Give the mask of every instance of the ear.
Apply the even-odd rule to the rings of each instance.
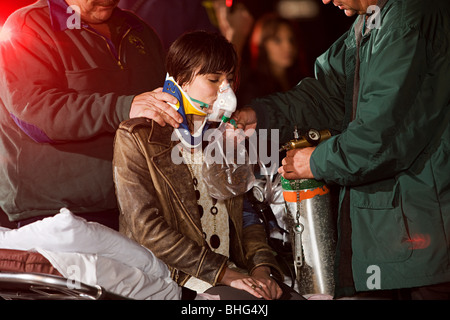
[[[189,88],[189,83],[185,83],[180,87],[184,90],[183,91],[187,93]]]

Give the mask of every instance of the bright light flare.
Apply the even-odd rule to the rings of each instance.
[[[12,36],[12,32],[9,29],[2,26],[0,26],[0,42],[3,42],[11,40]]]
[[[411,245],[411,249],[415,250],[420,249],[425,249],[429,246],[431,242],[431,238],[429,234],[414,234],[408,241]]]

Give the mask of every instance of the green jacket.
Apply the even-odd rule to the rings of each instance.
[[[104,211],[117,208],[112,175],[112,159],[114,135],[121,122],[129,118],[131,103],[135,95],[155,89],[163,84],[165,77],[164,54],[161,43],[155,32],[136,16],[116,8],[109,22],[114,39],[109,41],[84,24],[72,29],[68,28],[68,22],[73,22],[64,1],[41,0],[32,5],[21,9],[10,16],[3,27],[12,33],[11,38],[0,43],[0,206],[12,221],[43,215],[53,215],[65,206],[75,213]]]
[[[446,0],[389,0],[382,9],[380,28],[372,30],[363,36],[360,51],[360,82],[355,117],[352,122],[352,113],[356,47],[355,28],[362,16],[358,17],[353,27],[316,60],[316,78],[303,80],[289,92],[262,98],[252,102],[257,112],[259,128],[280,128],[281,142],[291,139],[294,124],[303,130],[312,127],[317,129],[330,128],[336,133],[331,139],[320,144],[313,153],[310,162],[313,174],[317,179],[341,186],[341,203],[345,192],[350,191],[350,214],[352,229],[352,267],[356,290],[364,291],[375,288],[385,289],[411,287],[450,281],[450,125],[450,2]]]

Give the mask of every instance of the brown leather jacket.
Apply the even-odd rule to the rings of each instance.
[[[194,188],[188,167],[184,164],[177,165],[173,163],[171,156],[172,151],[177,142],[171,140],[173,129],[169,126],[162,127],[150,120],[139,118],[123,122],[116,133],[113,166],[113,172],[120,212],[120,232],[151,250],[154,254],[168,265],[176,282],[182,286],[192,275],[213,285],[217,283],[219,275],[227,263],[228,257],[212,252],[204,239]],[[239,267],[251,272],[255,267],[263,265],[271,267],[274,276],[280,279],[281,273],[272,250],[267,244],[263,225],[253,225],[243,229],[242,212],[243,197],[239,196],[226,201],[230,222],[230,259]]]

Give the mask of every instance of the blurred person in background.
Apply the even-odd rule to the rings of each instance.
[[[195,30],[218,31],[217,27],[212,23],[208,9],[208,6],[203,3],[207,2],[203,0],[120,0],[119,8],[132,11],[153,28],[163,42],[163,46],[166,52],[172,43],[183,33]]]
[[[248,43],[249,36],[255,20],[265,13],[273,11],[276,1],[242,0],[227,1],[223,0],[121,0],[120,7],[134,12],[152,27],[153,27],[162,40],[165,49],[167,50],[173,41],[186,32],[201,30],[212,32],[217,31],[221,33],[233,44],[238,55],[240,58]]]
[[[238,92],[239,105],[246,105],[254,98],[277,92],[283,92],[288,90],[295,86],[299,81],[308,75],[306,66],[305,55],[300,46],[298,31],[293,22],[280,16],[275,13],[268,13],[261,17],[255,24],[250,37],[249,49],[250,53],[250,60],[248,64],[242,65],[240,86]]]

